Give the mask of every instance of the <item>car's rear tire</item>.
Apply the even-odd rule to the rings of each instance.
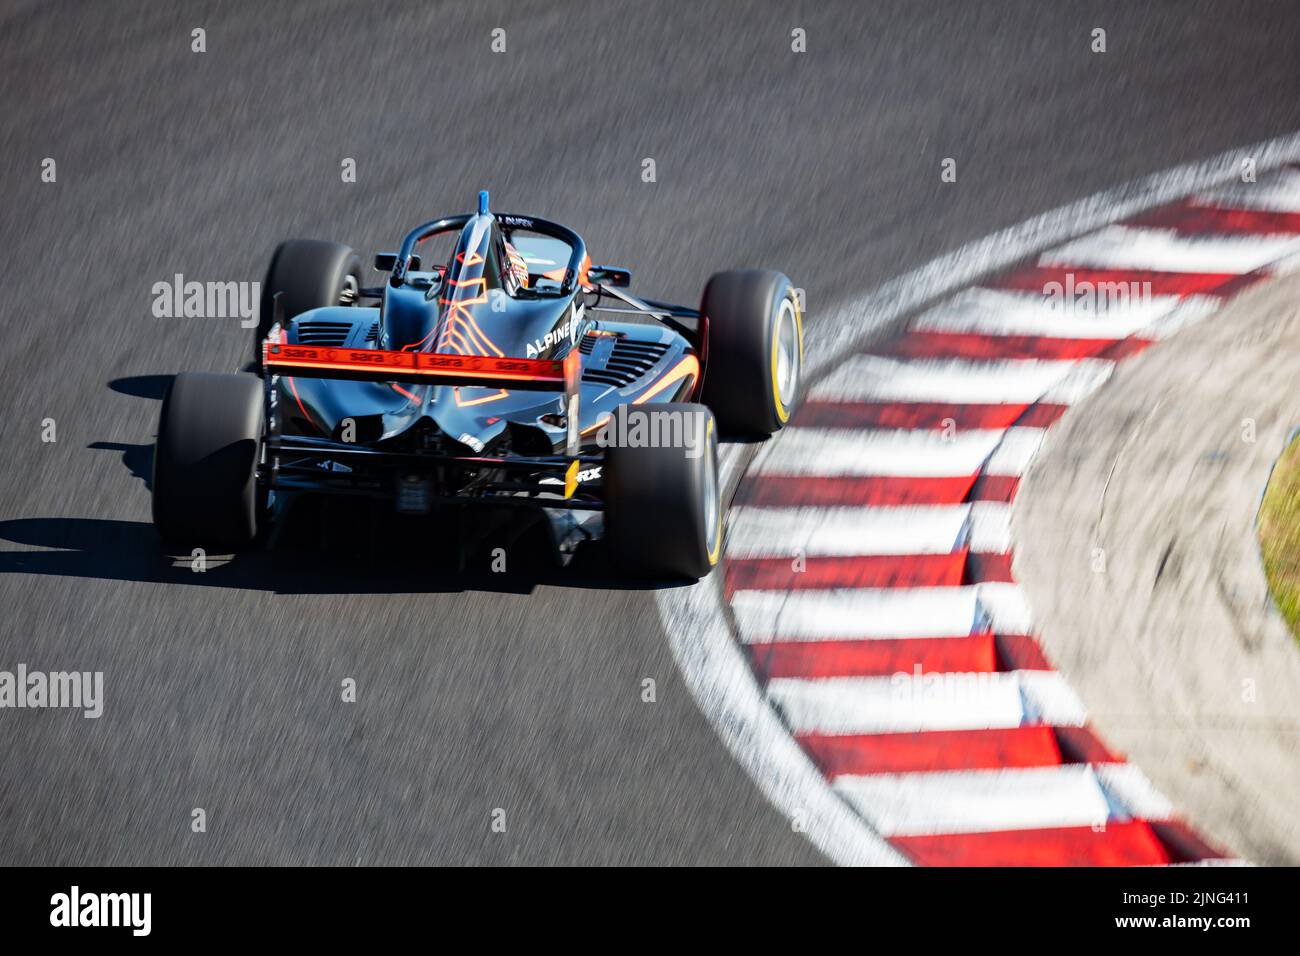
[[[343,244],[324,240],[294,239],[280,243],[273,255],[261,292],[259,319],[255,343],[255,363],[260,368],[262,358],[261,347],[274,322],[274,294],[282,292],[283,317],[286,322],[302,313],[316,308],[346,304],[356,301],[363,275],[361,258],[354,250]]]
[[[737,270],[715,274],[705,288],[701,309],[708,320],[708,349],[702,399],[714,411],[722,431],[731,435],[765,437],[785,426],[797,403],[803,350],[801,304],[787,276],[767,270]]]
[[[607,449],[604,468],[606,540],[619,569],[631,576],[660,579],[700,579],[717,563],[721,546],[721,503],[717,464],[717,437],[714,417],[704,405],[691,403],[670,403],[627,407],[626,415],[681,414],[682,434],[691,434],[692,449],[669,445],[615,445]]]
[[[243,548],[255,539],[265,507],[256,479],[264,422],[263,385],[255,376],[239,374],[183,373],[176,376],[162,406],[154,452],[152,483],[152,516],[158,532],[168,543],[223,551]]]

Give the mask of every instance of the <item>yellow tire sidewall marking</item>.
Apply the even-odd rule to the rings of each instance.
[[[713,540],[708,553],[709,566],[716,566],[720,555],[721,539],[721,518],[722,514],[721,491],[719,487],[718,492],[717,512],[713,534]],[[711,416],[707,423],[706,440],[712,445],[714,423]],[[714,471],[715,483],[718,479],[716,463],[716,449],[710,448],[706,453],[714,452],[715,460],[715,466]]]
[[[778,363],[782,309],[778,306],[772,331],[771,366],[771,378],[774,406],[778,418],[782,425],[788,422],[789,411],[782,401],[779,390],[778,373]],[[801,313],[796,297],[788,290],[785,297],[790,299],[794,319],[798,352],[798,360],[801,364],[803,356],[803,341]]]

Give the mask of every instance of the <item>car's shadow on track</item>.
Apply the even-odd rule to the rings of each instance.
[[[168,374],[132,376],[115,379],[108,382],[108,387],[115,392],[134,397],[151,399],[160,401],[164,398],[169,387],[175,376]]]
[[[236,556],[208,555],[200,565],[192,554],[169,554],[150,523],[88,518],[24,518],[0,522],[0,574],[32,574],[93,579],[226,588],[288,594],[449,593],[472,591],[526,594],[541,586],[612,590],[643,589],[675,585],[634,582],[611,576],[607,559],[597,544],[579,552],[566,568],[553,567],[540,558],[519,560],[511,570],[492,573],[489,559],[471,559],[464,570],[449,569],[446,554],[323,552],[296,547],[251,550]],[[21,550],[3,548],[5,542],[25,547]]]
[[[120,452],[122,456],[122,463],[131,472],[132,476],[141,480],[144,484],[146,489],[152,491],[152,478],[153,444],[146,445],[98,441],[86,446],[93,450],[103,450]]]
[[[152,475],[153,443],[133,444],[117,442],[96,441],[87,446],[91,449],[121,452],[123,465],[129,470],[133,477],[140,479],[148,490],[152,491]],[[109,382],[108,387],[115,392],[133,397],[160,401],[165,397],[174,375],[143,375],[118,378]]]

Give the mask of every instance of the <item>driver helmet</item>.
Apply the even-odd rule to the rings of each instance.
[[[528,288],[529,272],[527,264],[521,254],[506,240],[505,245],[507,260],[505,272],[513,281],[516,288]]]

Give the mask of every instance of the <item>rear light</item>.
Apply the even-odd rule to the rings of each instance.
[[[396,510],[401,513],[424,514],[430,511],[432,500],[432,483],[429,475],[414,473],[403,473],[398,476],[396,496]]]

